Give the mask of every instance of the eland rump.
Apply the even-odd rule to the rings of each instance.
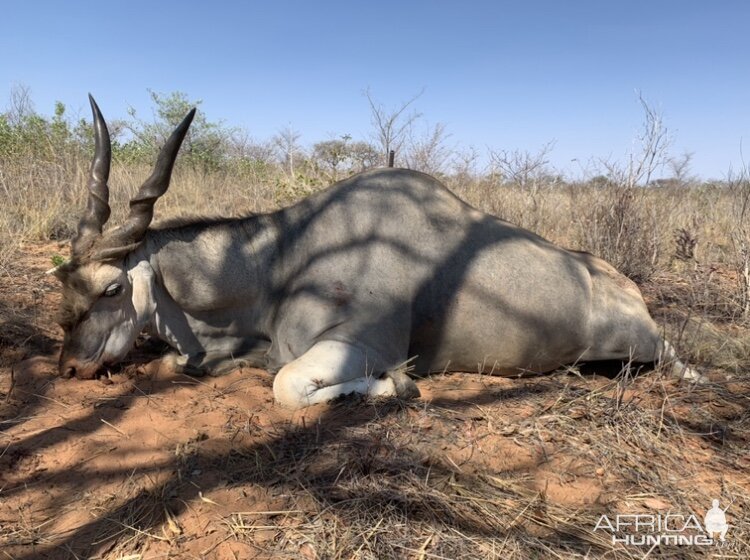
[[[109,133],[96,103],[92,100],[96,148],[88,188],[88,204],[72,243],[72,259],[54,271],[63,284],[61,322],[65,335],[59,369],[64,377],[94,378],[103,366],[123,360],[142,330],[164,340],[177,351],[176,367],[189,374],[218,373],[245,364],[276,371],[273,390],[277,402],[298,408],[348,394],[415,396],[420,393],[402,367],[408,361],[415,374],[443,371],[476,371],[501,375],[548,371],[573,362],[617,359],[666,363],[678,375],[696,380],[701,376],[681,363],[651,318],[637,286],[604,261],[589,254],[565,250],[528,231],[469,207],[433,177],[404,169],[380,169],[355,175],[290,207],[272,213],[233,219],[202,219],[150,228],[154,204],[168,187],[175,158],[195,112],[190,112],[161,149],[153,172],[130,203],[130,214],[121,226],[102,232],[110,213],[107,183],[111,157]]]

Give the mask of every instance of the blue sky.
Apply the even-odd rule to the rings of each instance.
[[[415,105],[426,123],[445,123],[454,145],[535,151],[549,140],[556,143],[550,159],[557,168],[574,172],[588,158],[622,157],[629,149],[643,119],[636,91],[661,111],[674,138],[673,153],[694,152],[692,170],[704,177],[723,178],[730,166],[739,167],[742,139],[746,160],[750,158],[750,2],[740,1],[485,1],[291,1],[241,2],[149,1],[8,1],[3,3],[0,39],[0,110],[14,84],[29,86],[38,112],[51,113],[55,99],[64,102],[72,113],[88,116],[86,93],[93,92],[107,118],[125,117],[130,105],[143,116],[151,114],[147,87],[159,92],[184,91],[191,99],[201,99],[207,119],[245,128],[254,137],[265,140],[290,123],[305,144],[347,133],[361,139],[371,132],[369,109],[362,91],[369,87],[375,98],[392,108],[425,88]]]

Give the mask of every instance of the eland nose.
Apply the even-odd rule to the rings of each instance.
[[[58,365],[59,376],[62,378],[67,379],[74,377],[76,374],[77,369],[76,368],[77,364],[75,359],[67,358],[61,354]]]
[[[68,379],[74,377],[81,379],[94,379],[99,368],[97,364],[81,362],[75,358],[70,357],[61,359],[59,369],[61,377]]]

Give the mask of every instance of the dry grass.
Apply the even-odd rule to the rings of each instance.
[[[192,397],[211,405],[227,423],[172,445],[173,459],[156,469],[145,463],[140,470],[122,469],[119,479],[77,485],[61,471],[45,470],[43,483],[28,475],[27,484],[71,487],[54,511],[42,501],[31,508],[14,510],[14,523],[4,520],[0,540],[10,557],[183,558],[241,557],[350,559],[413,558],[578,558],[663,558],[686,559],[706,557],[699,548],[662,546],[651,550],[612,543],[609,533],[594,529],[601,514],[703,513],[714,497],[730,505],[731,539],[721,548],[709,549],[719,558],[744,558],[750,549],[750,497],[746,472],[749,425],[747,379],[731,388],[723,385],[687,390],[654,374],[635,378],[625,369],[614,380],[582,378],[573,370],[542,378],[509,381],[479,376],[452,375],[430,380],[428,386],[445,388],[429,402],[345,403],[315,410],[306,420],[288,419],[265,426],[255,425],[239,399],[227,400],[243,384],[242,374],[218,387],[198,383]],[[173,407],[174,397],[152,392],[130,404],[134,414]],[[87,522],[64,531],[55,521],[80,511]],[[98,399],[95,408],[102,415],[116,399]],[[96,454],[78,456],[78,466],[96,460]],[[113,432],[109,441],[115,443],[127,437]]]
[[[607,185],[542,183],[523,188],[486,177],[464,177],[460,180],[448,177],[445,182],[460,196],[478,208],[530,229],[559,244],[599,255],[636,280],[645,281],[657,272],[672,269],[676,259],[683,257],[679,235],[688,236],[693,242],[690,258],[692,263],[709,267],[719,265],[737,273],[736,294],[732,297],[744,312],[748,304],[747,262],[750,233],[745,224],[750,205],[750,183],[744,176],[728,185],[700,185],[643,189],[613,184]],[[67,239],[74,232],[78,216],[85,203],[85,182],[89,161],[79,156],[46,162],[20,157],[4,162],[0,174],[0,192],[5,193],[5,210],[0,217],[0,267],[7,264],[24,241]],[[306,165],[292,178],[275,164],[260,164],[253,166],[206,173],[178,165],[170,190],[156,206],[157,219],[189,214],[234,215],[270,210],[293,202],[326,186],[327,180],[313,167]],[[127,208],[127,201],[151,170],[146,166],[114,163],[110,180],[113,224],[120,220]]]
[[[731,257],[733,238],[739,226],[738,218],[745,209],[737,206],[742,200],[744,182],[736,189],[720,185],[628,189],[614,185],[596,187],[580,184],[541,184],[527,189],[485,178],[464,176],[461,180],[448,177],[445,182],[458,194],[476,207],[514,222],[563,245],[581,249],[605,248],[607,238],[621,236],[620,243],[628,247],[628,238],[647,239],[656,246],[656,262],[664,266],[673,258],[676,249],[675,234],[683,228],[698,240],[697,257],[700,262],[724,262]],[[0,190],[5,196],[6,210],[0,218],[0,234],[5,242],[11,239],[36,240],[67,238],[74,230],[78,215],[85,204],[85,185],[89,161],[78,156],[53,163],[20,157],[3,163],[0,179]],[[155,207],[159,216],[168,217],[193,212],[228,215],[269,210],[294,201],[326,186],[329,182],[309,165],[291,179],[281,168],[271,164],[260,164],[256,167],[206,173],[178,165],[170,190]],[[151,171],[147,166],[118,164],[114,162],[110,181],[114,222],[126,211],[128,199]]]
[[[56,301],[54,281],[41,275],[56,248],[39,240],[64,240],[74,229],[88,162],[41,165],[29,161],[1,167],[0,189],[6,197],[0,225],[0,407],[0,558],[155,558],[412,558],[416,559],[465,558],[704,558],[699,548],[662,546],[652,549],[613,544],[608,533],[593,530],[601,514],[704,513],[714,497],[728,504],[731,528],[726,546],[708,551],[716,558],[746,558],[750,553],[750,486],[747,449],[750,444],[750,339],[742,267],[746,232],[737,207],[744,191],[712,185],[624,191],[613,186],[563,185],[518,189],[475,178],[450,187],[475,206],[535,230],[557,243],[604,254],[638,278],[652,312],[678,350],[712,378],[708,387],[685,387],[651,372],[637,377],[626,367],[609,379],[574,366],[547,377],[513,380],[458,374],[419,381],[425,399],[413,402],[338,403],[295,416],[271,406],[269,379],[247,370],[206,382],[187,381],[154,366],[132,365],[113,385],[81,387],[51,378],[52,364],[39,368],[20,359],[50,353],[60,334],[50,324]],[[207,175],[179,167],[169,192],[157,206],[158,218],[197,213],[233,215],[272,209],[321,188],[323,182],[313,174],[292,179],[274,167],[261,167]],[[115,166],[110,180],[114,222],[125,212],[127,199],[149,172],[148,168]],[[16,368],[16,386],[11,393],[10,364]]]

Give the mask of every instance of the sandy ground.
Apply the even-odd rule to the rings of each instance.
[[[468,374],[439,375],[418,382],[423,397],[411,402],[345,401],[292,413],[273,404],[271,374],[246,368],[222,377],[197,379],[173,373],[148,341],[134,353],[132,362],[103,381],[60,380],[55,375],[61,332],[53,321],[58,301],[56,280],[43,274],[57,245],[32,245],[0,280],[0,558],[356,558],[560,557],[579,558],[703,557],[748,558],[750,477],[749,378],[717,370],[708,372],[714,384],[689,388],[650,372],[631,380],[576,371],[518,380]],[[701,519],[714,497],[726,505],[731,528],[726,546],[707,549],[661,546],[653,549],[612,545],[610,535],[593,529],[601,514],[691,512]]]

